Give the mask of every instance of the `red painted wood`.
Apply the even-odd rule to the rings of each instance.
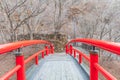
[[[73,48],[77,53],[81,55],[81,57],[83,57],[88,61],[90,62],[90,58],[85,54],[81,52],[81,51],[74,48]]]
[[[74,49],[74,58],[76,58],[76,51]]]
[[[19,48],[21,48],[32,45],[37,44],[46,44],[53,45],[49,42],[44,40],[28,40],[24,41],[21,41],[10,43],[5,44],[1,45],[0,46],[0,54],[5,54],[3,53],[9,52],[13,50],[15,50]]]
[[[98,63],[98,54],[93,52],[90,52],[90,80],[98,80],[98,71],[95,67],[94,64],[97,63]]]
[[[24,56],[22,54],[18,55],[16,55],[16,64],[15,68],[14,68],[0,78],[0,80],[8,80],[10,76],[11,77],[16,71],[17,73],[17,80],[25,80],[26,79],[25,74],[25,64],[26,64],[30,61],[35,58],[35,62],[38,66],[38,56],[40,53],[44,53],[46,50],[48,55],[48,50],[54,52],[54,48],[50,49],[46,48],[48,49],[44,49],[39,51],[31,56],[25,60],[24,61]],[[28,40],[26,41],[22,41],[11,43],[0,45],[0,54],[5,54],[3,53],[9,52],[16,49],[24,47],[31,45],[38,44],[50,44],[48,45],[53,47],[54,46],[50,43],[46,41],[42,40]],[[42,57],[44,57],[43,55]]]
[[[68,54],[68,46],[67,45],[65,46],[66,54]]]
[[[83,55],[79,54],[79,64],[83,63],[82,62],[82,56]]]
[[[42,52],[42,58],[44,58],[44,52]]]
[[[90,62],[90,80],[98,80],[98,71],[100,71],[107,79],[108,80],[117,80],[117,79],[105,70],[103,70],[105,69],[101,67],[98,63],[98,55],[92,54],[90,54],[90,58],[86,55],[78,50],[79,49],[72,48],[72,50],[75,50],[79,55],[79,63],[83,62],[82,61],[80,57],[84,57],[86,60]],[[102,49],[105,50],[109,51],[115,54],[120,55],[120,50],[119,52],[120,48],[120,43],[111,42],[107,41],[98,40],[92,39],[86,39],[82,38],[84,39],[74,39],[67,43],[66,45],[69,46],[70,43],[76,42],[80,42],[94,46]],[[71,53],[71,48],[70,51]]]
[[[70,55],[72,55],[72,51],[73,49],[72,45],[70,45]]]
[[[51,47],[51,54],[54,54],[54,49],[53,45],[49,46]]]
[[[10,77],[18,71],[21,67],[22,66],[18,65],[16,66],[8,72],[1,77],[0,80],[9,80]]]
[[[19,65],[22,67],[17,71],[17,80],[26,80],[25,74],[25,70],[24,57],[23,55],[18,55],[20,56],[16,56],[16,66]]]
[[[49,53],[48,52],[48,46],[45,46],[46,53],[47,57]]]
[[[38,64],[38,54],[35,58],[35,62],[37,66]]]
[[[76,51],[78,54],[79,52],[79,57],[83,57],[89,61],[90,61],[90,80],[98,80],[98,71],[99,71],[109,80],[117,80],[117,79],[113,77],[99,65],[98,64],[98,54],[96,57],[96,54],[92,54],[91,52],[90,57],[90,58],[84,54],[77,50]],[[120,43],[117,43],[105,41],[92,39],[74,39],[72,40],[68,43],[67,44],[68,47],[69,43],[76,42],[80,42],[91,45],[95,46],[100,48],[114,53],[118,55],[120,55]],[[30,40],[28,41],[23,41],[12,43],[1,45],[0,46],[0,54],[5,54],[3,53],[9,52],[16,49],[31,45],[36,44],[49,44],[51,46],[52,44],[46,41],[42,40]],[[24,62],[24,56],[22,55],[16,56],[16,66],[20,65],[20,69],[18,69],[17,74],[17,80],[25,80],[25,70],[24,65],[31,60],[37,56],[38,56],[39,53],[35,53],[37,54],[31,56],[26,60]],[[70,45],[70,49],[68,49],[68,53],[69,51],[71,56],[74,49],[75,50],[72,46],[73,45]],[[48,46],[47,48],[45,48],[47,56],[49,54],[48,49],[49,51]],[[80,64],[82,61],[83,60],[79,60]],[[8,75],[10,75],[14,74],[12,73],[10,74]],[[16,71],[16,68],[12,69],[14,70],[15,69]],[[78,58],[81,59],[83,58]]]
[[[41,50],[36,53],[35,53],[26,59],[24,62],[26,64],[32,60],[33,59],[40,54],[46,50],[44,49],[42,50]]]
[[[114,53],[115,54],[120,55],[120,43],[111,42],[107,41],[99,40],[92,39],[82,38],[77,38],[79,39],[74,39],[67,43],[66,45],[70,45],[68,44],[75,42],[79,42],[92,45],[100,48]]]
[[[98,64],[96,62],[94,65],[96,69],[102,73],[105,77],[107,80],[118,80],[116,78],[109,73],[103,68]]]

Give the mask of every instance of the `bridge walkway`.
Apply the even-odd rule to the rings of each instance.
[[[26,74],[27,76],[26,75],[27,80],[89,80],[89,76],[86,72],[81,65],[79,65],[77,61],[73,57],[68,54],[62,53],[57,53],[55,54],[51,54],[40,60],[39,59],[39,63],[38,65],[34,65],[27,70]]]

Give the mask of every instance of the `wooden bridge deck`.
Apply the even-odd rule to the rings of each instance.
[[[47,56],[43,59],[42,58],[39,62],[39,65],[35,66],[37,65],[35,65],[28,69],[27,74],[26,72],[27,78],[27,80],[89,80],[89,76],[88,75],[84,70],[81,65],[79,65],[75,59],[69,55],[67,55],[64,53],[57,53],[59,54],[55,54]]]

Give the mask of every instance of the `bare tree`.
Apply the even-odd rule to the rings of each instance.
[[[63,25],[67,23],[67,20],[65,18],[65,13],[63,12],[65,8],[65,4],[67,0],[62,1],[64,0],[54,0],[54,8],[55,6],[54,15],[54,25],[55,33],[59,33],[60,29],[64,26]]]
[[[40,1],[38,1],[40,0],[36,1],[36,3],[33,1],[24,0],[20,1],[22,0],[17,0],[15,4],[12,4],[12,2],[8,0],[9,1],[6,1],[2,0],[0,3],[1,4],[1,8],[3,9],[7,19],[6,22],[7,23],[8,23],[10,24],[5,26],[7,27],[8,25],[9,29],[11,38],[11,41],[15,41],[17,39],[16,36],[16,31],[17,31],[19,27],[23,27],[21,26],[27,23],[25,22],[29,22],[29,20],[34,18],[40,14],[45,11],[46,7],[46,5],[42,6],[40,5]],[[30,26],[29,29],[30,31]],[[28,25],[27,26],[28,28]]]

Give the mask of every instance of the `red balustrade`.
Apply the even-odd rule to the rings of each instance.
[[[74,57],[75,57],[77,53],[79,55],[78,59],[79,58],[78,60],[80,61],[78,61],[81,65],[82,61],[82,58],[85,58],[90,64],[90,80],[98,80],[98,71],[102,73],[106,78],[108,80],[118,80],[103,68],[99,65],[98,60],[98,54],[95,50],[91,51],[90,52],[90,57],[89,57],[85,54],[80,51],[80,50],[73,48],[71,44],[75,42],[80,42],[85,44],[92,45],[92,46],[100,48],[104,50],[109,51],[115,54],[120,55],[120,43],[111,42],[107,41],[98,40],[92,39],[88,39],[82,38],[84,39],[77,38],[79,39],[74,39],[67,43],[66,46],[66,54],[68,54],[72,55],[74,50]]]
[[[90,39],[76,39],[72,40],[66,44],[66,54],[68,54],[72,55],[74,52],[74,57],[76,57],[76,54],[79,54],[79,60],[78,58],[80,65],[82,62],[82,58],[85,58],[90,64],[90,80],[98,80],[98,71],[102,73],[106,78],[108,80],[117,80],[116,78],[109,73],[103,68],[98,64],[98,54],[95,50],[91,51],[90,52],[90,57],[89,57],[85,54],[83,53],[79,50],[74,48],[71,44],[71,43],[76,42],[81,42],[87,44],[92,45],[97,47],[114,53],[118,55],[120,55],[120,44],[118,43],[111,42],[98,40]],[[17,80],[26,80],[25,73],[25,65],[33,59],[35,59],[35,62],[37,66],[39,62],[38,61],[38,55],[42,54],[42,58],[44,58],[45,54],[48,55],[51,53],[52,55],[54,52],[54,48],[52,44],[46,41],[42,40],[31,40],[27,41],[21,41],[7,44],[1,45],[0,46],[0,54],[4,54],[11,51],[18,49],[19,50],[21,48],[32,45],[37,44],[46,44],[50,46],[45,46],[45,48],[44,49],[39,51],[31,56],[25,60],[24,59],[24,55],[22,53],[18,52],[16,55],[16,66],[1,77],[0,76],[0,80],[8,80],[11,76],[17,72]]]
[[[44,58],[45,54],[44,54],[46,51],[46,55],[51,54],[49,53],[53,54],[54,53],[54,49],[53,45],[49,42],[42,40],[25,40],[27,41],[22,41],[11,43],[0,45],[0,54],[4,54],[11,51],[18,49],[18,51],[20,51],[20,47],[21,48],[32,45],[39,44],[44,44],[48,45],[44,48],[46,49],[41,50],[29,57],[25,60],[24,57],[23,53],[19,52],[16,54],[16,66],[1,77],[0,76],[0,80],[8,80],[11,76],[17,72],[17,80],[26,80],[25,73],[25,65],[33,59],[35,59],[36,66],[37,64],[38,66],[38,61],[39,59],[38,58],[39,54],[42,54],[42,58]]]

